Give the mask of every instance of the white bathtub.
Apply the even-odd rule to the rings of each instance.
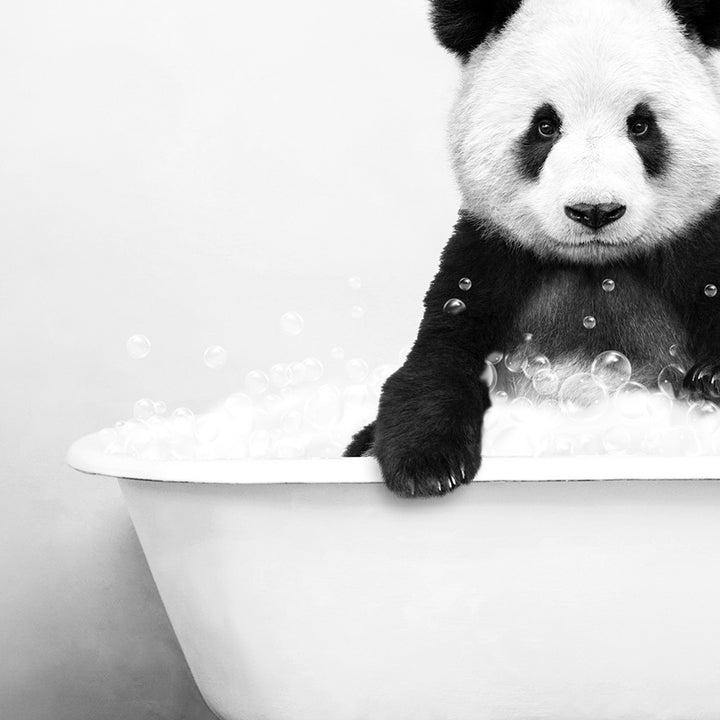
[[[383,488],[374,459],[163,462],[103,455],[97,436],[88,436],[71,447],[68,461],[78,470],[121,478],[120,485],[161,596],[198,687],[212,710],[222,720],[609,720],[720,719],[720,483],[686,478],[720,478],[720,458],[637,458],[487,459],[477,481],[439,500],[399,500]],[[624,478],[655,481],[581,482],[497,482],[511,480]]]

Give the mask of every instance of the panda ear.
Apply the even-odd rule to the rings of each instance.
[[[695,35],[708,47],[720,49],[720,2],[716,0],[669,0],[669,5],[682,23],[691,34]]]
[[[432,23],[437,38],[446,48],[455,53],[463,59],[467,59],[472,51],[485,40],[490,33],[501,28],[519,7],[523,0],[432,0]]]

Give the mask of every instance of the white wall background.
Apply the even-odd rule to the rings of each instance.
[[[226,0],[29,0],[5,6],[0,31],[0,224],[1,438],[0,531],[0,716],[5,720],[81,720],[210,717],[190,679],[115,484],[79,475],[64,466],[64,451],[74,438],[130,415],[133,401],[145,395],[202,410],[238,387],[249,368],[313,354],[325,359],[333,344],[375,362],[392,358],[414,338],[424,293],[455,218],[458,200],[447,161],[444,126],[456,80],[454,61],[435,45],[427,20],[427,3],[416,0],[233,2]],[[154,348],[147,359],[133,362],[125,352],[125,340],[136,331],[150,336]],[[305,316],[306,331],[296,339],[282,336],[277,325],[280,315],[291,308]],[[214,372],[202,365],[202,349],[215,342],[228,348],[228,367]],[[362,321],[348,319],[353,303],[367,310]],[[352,273],[364,278],[359,293],[346,285]]]

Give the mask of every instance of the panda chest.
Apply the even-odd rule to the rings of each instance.
[[[643,382],[652,382],[662,368],[678,360],[685,345],[685,333],[675,312],[646,278],[641,278],[626,270],[600,271],[581,269],[559,269],[544,274],[518,310],[508,345],[512,347],[530,334],[533,352],[547,356],[554,364],[567,364],[575,371],[585,371],[599,353],[609,350],[619,351],[628,357],[634,369],[634,379]]]

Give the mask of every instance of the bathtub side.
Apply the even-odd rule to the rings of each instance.
[[[308,484],[383,483],[379,466],[374,457],[293,459],[219,459],[171,460],[145,459],[126,455],[106,454],[100,432],[78,439],[69,449],[67,459],[72,467],[83,472],[114,477],[152,481],[224,484]],[[720,464],[717,457],[709,456],[682,457],[606,455],[591,456],[573,455],[556,457],[486,456],[475,480],[479,482],[516,481],[520,482],[594,480],[716,479],[720,478]]]
[[[476,483],[438,501],[402,501],[388,494],[380,484],[226,485],[155,483],[121,480],[121,486],[160,593],[198,686],[212,709],[224,720],[428,720],[448,716],[455,720],[549,718],[556,720],[716,718],[720,716],[720,624],[716,619],[720,588],[715,579],[720,561],[720,482]]]

